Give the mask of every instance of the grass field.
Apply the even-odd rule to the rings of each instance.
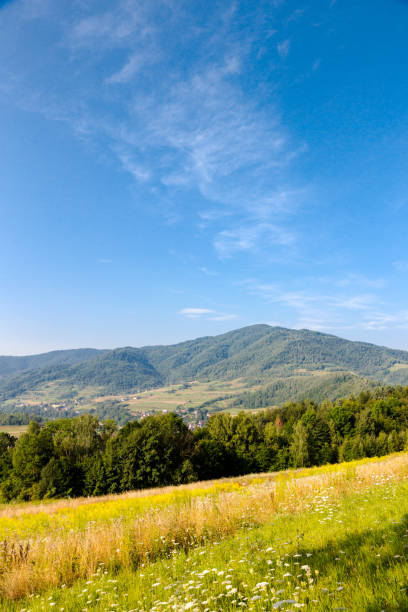
[[[17,401],[27,405],[37,405],[41,403],[57,403],[64,401],[68,398],[74,397],[78,394],[85,400],[93,398],[101,394],[101,387],[89,386],[83,389],[79,389],[79,387],[73,384],[69,384],[64,381],[55,380],[43,384],[17,396],[12,398],[11,402],[13,403]]]
[[[16,401],[29,405],[36,405],[57,403],[64,401],[70,402],[70,398],[74,397],[80,399],[78,409],[85,411],[95,408],[98,403],[108,400],[120,400],[126,403],[130,412],[136,415],[145,412],[168,410],[175,411],[178,407],[191,408],[197,407],[207,401],[222,397],[232,396],[247,390],[247,384],[240,379],[229,381],[217,381],[205,382],[195,381],[185,384],[176,384],[149,390],[138,393],[126,393],[111,395],[101,395],[101,388],[88,386],[84,389],[58,381],[52,381],[20,395],[9,402],[14,406]],[[227,405],[225,401],[221,400],[216,404],[222,407]],[[256,385],[250,389],[256,389]]]
[[[180,406],[184,408],[193,408],[202,404],[207,401],[231,395],[235,395],[243,391],[247,388],[245,383],[239,379],[231,381],[220,381],[204,382],[194,381],[185,385],[179,384],[149,390],[136,394],[129,394],[120,396],[129,404],[129,409],[133,414],[154,410],[163,410],[174,411]],[[221,407],[226,406],[225,401],[220,400],[217,404]],[[107,397],[95,398],[95,402],[107,400]],[[110,399],[118,399],[119,396],[110,396]]]
[[[385,458],[279,474],[262,475],[91,499],[50,501],[46,503],[4,506],[0,508],[0,609],[8,611],[75,610],[125,611],[172,610],[293,610],[300,608],[319,611],[340,610],[408,610],[408,455],[402,453]]]
[[[12,435],[17,438],[27,431],[28,427],[28,425],[9,425],[5,426],[0,426],[0,432],[3,432],[8,433]]]

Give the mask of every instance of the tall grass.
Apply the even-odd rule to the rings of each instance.
[[[133,571],[160,558],[166,558],[212,542],[219,542],[244,528],[249,530],[291,515],[307,514],[324,495],[324,506],[391,481],[404,481],[408,474],[408,455],[399,454],[380,461],[365,461],[287,473],[272,477],[249,478],[205,486],[173,488],[140,496],[121,496],[92,503],[58,504],[47,514],[46,507],[36,513],[31,506],[14,508],[18,515],[1,517],[0,522],[3,543],[0,547],[0,595],[4,601],[17,599],[63,585],[72,585],[79,580],[91,580],[103,568],[109,574],[125,571]]]

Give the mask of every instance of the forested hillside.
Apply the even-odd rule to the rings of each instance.
[[[111,394],[138,391],[168,384],[197,380],[230,380],[240,378],[249,386],[276,383],[285,387],[285,380],[300,393],[311,388],[322,394],[329,385],[333,391],[329,397],[338,397],[339,391],[336,385],[341,385],[344,393],[368,387],[367,379],[379,383],[408,383],[408,352],[390,349],[360,342],[353,342],[329,335],[305,330],[292,330],[264,325],[255,325],[213,337],[205,337],[169,346],[157,346],[137,348],[127,347],[104,352],[89,349],[57,352],[24,358],[0,358],[0,401],[18,397],[27,392],[41,388],[53,381],[67,386],[73,395],[91,386],[103,394]],[[340,378],[318,380],[312,377],[336,372]]]
[[[254,413],[241,412],[235,417],[225,413],[213,416],[204,427],[191,431],[174,412],[128,423],[120,430],[113,421],[102,422],[90,415],[52,421],[43,426],[32,421],[27,432],[17,440],[8,434],[0,432],[0,495],[5,500],[86,495],[92,495],[189,482],[262,471],[282,470],[291,467],[318,465],[365,457],[379,456],[406,448],[408,443],[408,387],[382,388],[333,402],[326,400],[318,404],[310,401],[286,403],[282,408]]]
[[[26,371],[44,368],[77,363],[84,363],[102,354],[106,351],[94,349],[73,349],[71,350],[58,350],[36,355],[22,356],[0,356],[0,379]]]

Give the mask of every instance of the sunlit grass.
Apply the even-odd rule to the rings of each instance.
[[[205,487],[190,490],[200,493],[176,500],[169,491],[168,504],[147,507],[139,514],[115,516],[108,527],[102,509],[107,501],[76,508],[90,512],[93,519],[83,530],[61,528],[32,539],[25,559],[25,551],[4,552],[0,586],[3,594],[2,610],[32,610],[53,609],[78,610],[227,610],[244,609],[261,610],[306,608],[316,610],[405,610],[407,580],[408,510],[408,456],[401,453],[377,462],[366,461],[281,475],[276,479],[263,477],[242,484],[231,482],[236,488],[205,494]],[[30,593],[34,595],[27,600],[9,601]],[[135,500],[118,499],[116,503]]]
[[[239,491],[243,486],[239,483],[226,481],[205,486],[183,487],[169,487],[163,490],[157,490],[142,491],[138,495],[108,496],[100,500],[92,498],[58,502],[52,501],[38,505],[8,506],[4,505],[0,509],[0,541],[9,538],[29,538],[55,533],[59,535],[64,531],[89,529],[96,522],[100,524],[116,520],[129,521],[143,513],[164,507],[185,505],[195,498],[199,497],[214,496],[227,491]]]
[[[3,425],[5,426],[0,426],[0,433],[4,432],[9,434],[15,437],[19,437],[28,430],[28,425]]]

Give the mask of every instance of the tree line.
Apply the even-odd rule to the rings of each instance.
[[[112,420],[101,422],[98,417],[90,414],[51,421],[43,425],[32,421],[27,432],[17,439],[6,433],[0,433],[0,498],[4,501],[118,493],[134,489],[170,485],[256,472],[281,470],[293,467],[318,465],[386,454],[408,448],[408,387],[398,386],[365,391],[341,400],[316,403],[309,400],[286,403],[283,407],[256,412],[242,411],[236,416],[221,412],[212,416],[204,427],[191,431],[178,415],[170,413],[130,422],[121,428]]]

